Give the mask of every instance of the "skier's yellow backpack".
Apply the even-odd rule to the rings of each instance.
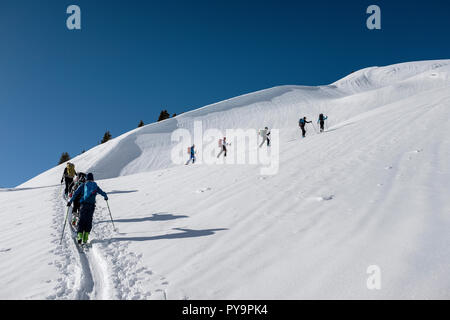
[[[67,175],[72,178],[76,175],[75,169],[73,164],[72,163],[68,163],[67,166]]]

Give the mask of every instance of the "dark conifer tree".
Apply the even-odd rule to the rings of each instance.
[[[70,156],[67,152],[63,152],[58,163],[58,165],[68,161],[70,160]]]
[[[109,131],[106,131],[104,135],[102,141],[101,139],[101,144],[102,144],[110,140],[112,137]]]
[[[166,111],[168,110],[162,110],[159,116],[158,121],[158,122],[166,119],[170,118],[170,114]]]

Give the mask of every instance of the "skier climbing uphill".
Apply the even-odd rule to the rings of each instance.
[[[327,116],[323,117],[325,116],[321,113],[319,116],[317,123],[321,124],[320,125],[320,132],[323,132],[324,130],[324,124],[326,119],[327,121],[328,117]]]
[[[270,145],[270,140],[269,138],[270,132],[268,128],[269,127],[265,127],[265,129],[261,130],[260,129],[260,134],[263,139],[263,140],[259,147],[263,147],[262,146],[267,140],[267,147],[271,146]]]
[[[70,200],[68,201],[67,206],[69,207],[74,200],[79,196],[81,196],[80,205],[81,203],[80,214],[80,219],[78,225],[77,236],[77,240],[79,244],[86,244],[88,240],[89,234],[92,228],[92,222],[93,216],[95,209],[96,197],[97,193],[101,194],[105,200],[108,200],[107,194],[94,182],[94,178],[92,173],[88,173],[86,179],[87,180],[84,184],[80,185]]]
[[[73,181],[69,186],[69,197],[72,197],[73,194],[79,186],[80,185],[86,181],[86,174],[82,172],[77,172],[76,176],[74,177]]]
[[[65,197],[67,198],[69,191],[69,187],[72,183],[73,182],[73,178],[77,175],[74,164],[68,162],[65,169],[64,170],[63,175],[61,181],[61,185],[65,180],[65,189],[64,194],[65,192]]]
[[[219,148],[221,148],[221,150],[219,154],[218,153],[217,158],[219,158],[222,153],[224,153],[224,157],[228,156],[227,155],[227,150],[226,146],[231,144],[226,142],[226,137],[224,137],[222,141],[222,139],[219,140]]]
[[[195,156],[196,151],[195,150],[195,145],[192,145],[192,146],[188,148],[188,152],[190,155],[190,157],[186,163],[187,166],[192,159],[192,161],[193,165],[194,164],[196,159]]]
[[[74,180],[70,187],[69,197],[72,198],[73,194],[78,188],[81,185],[86,182],[86,174],[82,172],[78,172],[77,176]],[[73,202],[72,215],[73,217],[72,221],[72,225],[74,225],[75,226],[79,217],[80,206],[81,194],[76,197],[75,199],[75,196]]]
[[[306,117],[302,117],[304,118],[300,118],[299,123],[299,125],[302,131],[302,137],[304,138],[306,134],[306,128],[305,130],[306,123],[312,123],[312,121],[308,121],[307,122]]]

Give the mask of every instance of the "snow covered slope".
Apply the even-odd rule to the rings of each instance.
[[[85,257],[79,256],[67,232],[61,247],[59,240],[65,213],[59,185],[63,166],[55,167],[14,189],[0,189],[0,213],[2,238],[0,242],[0,298],[101,299],[251,299],[378,298],[450,298],[450,279],[447,274],[450,263],[450,115],[450,60],[407,63],[358,71],[330,85],[317,87],[285,86],[260,91],[201,108],[164,121],[136,129],[88,151],[73,160],[78,170],[94,172],[100,186],[110,194],[110,205],[118,231],[113,232],[105,202],[99,197],[93,232],[92,251]],[[193,131],[195,120],[202,121],[203,129],[260,128],[266,126],[280,129],[279,151],[280,165],[277,175],[263,176],[256,165],[174,165],[170,160],[171,132],[179,127]],[[315,121],[321,112],[329,116],[328,131],[319,135],[309,126],[306,140],[300,138],[298,118],[304,115]],[[367,289],[367,267],[377,265],[381,271],[381,290]]]
[[[221,130],[233,128],[261,128],[265,126],[282,129],[281,134],[286,134],[291,128],[297,128],[300,114],[315,119],[320,112],[330,115],[330,125],[335,125],[363,113],[406,98],[414,94],[448,86],[448,76],[449,60],[407,63],[379,68],[368,68],[354,73],[332,85],[316,87],[294,86],[285,86],[268,89],[231,99],[201,108],[158,123],[153,123],[126,133],[102,145],[96,147],[73,159],[78,170],[93,172],[98,180],[166,168],[173,166],[170,156],[170,151],[174,145],[170,138],[172,132],[178,128],[185,128],[193,132],[194,121],[202,121],[203,131],[212,128]],[[49,170],[18,187],[31,187],[55,184],[63,171],[64,165]]]

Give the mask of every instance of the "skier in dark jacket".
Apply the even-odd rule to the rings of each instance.
[[[65,192],[65,197],[67,198],[69,191],[69,187],[72,182],[73,182],[73,178],[77,175],[74,164],[68,162],[65,169],[64,170],[63,175],[61,181],[61,185],[65,180],[65,189],[64,194]]]
[[[263,146],[264,142],[267,142],[267,147],[271,146],[270,145],[270,137],[269,139],[270,133],[270,129],[269,131],[268,127],[263,128],[265,129],[260,130],[260,134],[263,140],[259,147],[261,148]]]
[[[72,197],[73,194],[81,184],[86,182],[86,174],[82,172],[78,172],[76,176],[73,180],[73,181],[69,186],[69,197]]]
[[[77,172],[77,176],[74,180],[74,181],[70,186],[69,197],[71,198],[72,197],[74,192],[78,189],[79,186],[86,182],[86,174],[82,172]],[[73,202],[72,215],[73,215],[72,224],[73,225],[75,226],[77,222],[77,218],[79,218],[79,212],[80,206],[81,194],[74,198]]]
[[[319,116],[317,123],[321,124],[320,125],[320,132],[323,132],[324,130],[324,126],[325,120],[329,119],[327,118],[329,117],[325,116],[321,113]]]
[[[86,244],[88,240],[89,234],[92,228],[92,222],[93,216],[95,209],[96,197],[97,193],[103,196],[105,200],[108,200],[107,194],[94,182],[94,178],[92,173],[87,174],[86,182],[79,186],[70,200],[68,201],[67,206],[69,207],[74,200],[81,194],[81,198],[80,202],[81,206],[80,211],[80,219],[78,225],[77,236],[77,240],[79,244],[83,243]]]
[[[302,117],[304,118],[300,118],[299,123],[299,125],[302,131],[302,135],[304,139],[306,132],[306,128],[305,130],[306,123],[312,123],[312,121],[308,121],[307,122],[306,117]]]

